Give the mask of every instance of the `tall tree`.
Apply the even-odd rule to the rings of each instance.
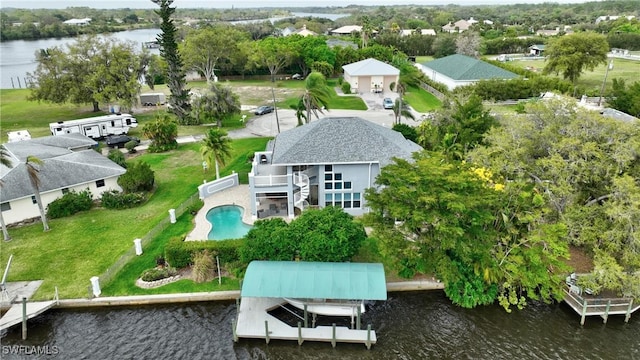
[[[640,81],[636,81],[628,87],[626,85],[624,79],[613,79],[612,91],[610,96],[607,99],[607,104],[611,107],[636,117],[640,117]]]
[[[187,35],[184,42],[180,48],[181,52],[185,59],[185,67],[189,69],[195,70],[204,75],[208,82],[212,82],[216,77],[215,72],[218,68],[221,61],[233,59],[239,51],[238,44],[250,39],[248,33],[239,30],[235,27],[230,25],[218,25],[211,27],[206,27],[190,31]]]
[[[284,66],[289,65],[294,55],[292,48],[289,44],[287,38],[282,37],[278,38],[273,37],[269,37],[253,43],[248,44],[252,48],[250,54],[250,61],[247,65],[253,68],[261,67],[263,68],[267,68],[271,76],[271,81],[275,83],[275,77]]]
[[[306,109],[306,121],[308,124],[311,120],[311,114],[319,118],[318,113],[324,114],[324,110],[328,110],[329,103],[331,94],[324,75],[318,72],[312,72],[305,80],[305,89],[301,99]]]
[[[574,84],[584,70],[593,70],[598,64],[606,64],[609,47],[606,36],[592,32],[581,32],[550,39],[545,51],[546,57],[545,61],[547,62],[543,70],[544,74],[554,73],[560,74]]]
[[[456,53],[476,58],[480,56],[481,37],[477,32],[471,31],[466,31],[458,36],[455,41],[456,47]]]
[[[207,132],[206,136],[203,140],[201,147],[201,155],[210,168],[212,163],[215,165],[216,179],[219,179],[219,164],[225,165],[226,161],[231,155],[231,139],[228,137],[226,132],[222,129],[212,128]]]
[[[162,21],[160,28],[163,32],[158,35],[157,39],[161,47],[160,54],[164,58],[168,65],[168,74],[167,72],[168,85],[171,95],[169,99],[170,110],[178,117],[179,123],[185,125],[191,124],[190,113],[190,108],[189,89],[186,89],[186,82],[182,59],[178,50],[177,38],[177,30],[171,17],[177,8],[169,6],[173,3],[173,0],[153,0],[151,1],[160,6],[160,10],[155,10],[155,13],[161,17]]]
[[[34,72],[29,74],[31,93],[28,100],[47,101],[56,103],[93,104],[94,111],[100,111],[99,103],[119,101],[123,107],[130,107],[135,103],[140,87],[138,80],[141,72],[140,63],[140,57],[136,55],[135,48],[132,42],[121,42],[113,38],[101,38],[94,36],[80,37],[75,43],[68,44],[66,49],[59,47],[41,50],[36,53],[37,68]]]
[[[637,226],[632,225],[640,217],[637,179],[640,175],[640,161],[637,155],[640,151],[640,136],[638,127],[634,124],[604,117],[596,112],[590,112],[577,108],[574,100],[561,101],[547,101],[527,106],[526,115],[513,117],[488,132],[485,139],[486,147],[478,147],[468,155],[468,159],[491,170],[499,177],[510,181],[531,183],[549,205],[546,216],[547,222],[563,222],[567,228],[563,240],[577,246],[583,246],[591,253],[604,255],[595,258],[595,265],[601,269],[619,267],[628,275],[637,277],[637,273],[640,268],[640,246]],[[625,292],[634,292],[633,287],[628,287],[623,278],[618,278],[618,288]],[[635,296],[640,296],[640,289],[635,289]],[[612,259],[616,266],[609,265]],[[601,279],[609,283],[610,279]]]
[[[199,96],[194,99],[192,110],[194,117],[200,124],[202,120],[215,120],[219,128],[222,127],[222,121],[227,118],[235,114],[239,114],[241,111],[239,97],[234,93],[230,87],[215,84],[211,83],[208,92]]]
[[[518,187],[511,189],[494,182],[491,175],[462,162],[449,160],[441,154],[426,151],[414,154],[414,161],[399,160],[383,168],[375,183],[380,187],[367,190],[366,199],[372,210],[367,217],[372,223],[376,235],[381,241],[381,252],[392,260],[401,275],[410,277],[417,271],[435,273],[445,284],[445,293],[455,303],[465,308],[499,301],[507,310],[513,305],[523,308],[527,298],[549,301],[562,297],[562,257],[567,255],[566,244],[563,248],[558,235],[562,229],[548,228],[538,223],[542,204],[530,189]]]
[[[47,220],[40,193],[40,187],[41,181],[39,175],[40,168],[44,166],[44,162],[38,158],[30,155],[31,156],[27,156],[25,164],[30,182],[34,191],[34,195],[40,212],[43,225],[44,231],[48,231],[50,229]]]
[[[4,145],[0,145],[0,165],[4,166],[8,168],[12,168],[13,164],[10,158],[9,154]],[[4,241],[10,241],[11,239],[9,234],[3,217],[2,211],[0,208],[0,226],[2,227],[3,237]],[[0,180],[0,189],[3,185],[2,179]]]

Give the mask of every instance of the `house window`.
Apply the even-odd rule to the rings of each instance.
[[[337,193],[335,194],[334,195],[334,206],[338,207],[342,207],[342,194],[338,193]]]
[[[326,173],[325,176],[325,180],[333,180],[333,177],[331,173]]]
[[[7,211],[11,210],[11,207],[9,202],[5,203],[0,204],[0,211]]]
[[[336,175],[335,173],[335,180],[342,180],[342,175],[341,173],[337,173]]]
[[[325,183],[325,189],[329,190],[333,189],[333,183]]]
[[[332,165],[325,165],[325,172],[330,172],[334,171],[332,169]]]
[[[333,204],[333,195],[331,194],[325,194],[325,206],[332,206]]]
[[[31,198],[33,204],[37,204],[37,201],[35,195],[32,195]]]
[[[353,208],[359,208],[361,207],[360,194],[361,193],[353,193]]]
[[[341,182],[337,182],[334,184],[334,188],[337,190],[341,190],[342,188],[342,184]]]
[[[346,208],[351,208],[351,195],[353,195],[349,193],[345,193],[344,196],[344,200],[343,207]]]
[[[352,185],[350,181],[345,181],[344,184],[344,189],[351,189]]]
[[[97,180],[96,183],[96,187],[103,187],[105,186],[105,182],[104,179],[100,179],[102,180]]]
[[[62,192],[63,195],[69,193],[69,189],[68,188],[64,188],[63,187]]]

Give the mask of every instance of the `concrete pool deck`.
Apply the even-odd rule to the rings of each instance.
[[[193,230],[187,236],[185,240],[190,241],[208,240],[208,235],[211,229],[211,224],[206,218],[207,212],[214,207],[225,205],[236,205],[244,208],[242,221],[249,225],[253,225],[254,221],[251,216],[249,204],[249,185],[239,185],[216,193],[204,199],[204,206],[199,210],[194,219],[195,225]]]

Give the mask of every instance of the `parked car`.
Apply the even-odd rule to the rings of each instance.
[[[393,109],[394,105],[394,103],[392,99],[390,98],[384,98],[383,101],[383,108],[386,109]]]
[[[304,78],[301,74],[297,73],[293,75],[292,76],[291,78],[295,80],[304,80]]]
[[[106,137],[105,141],[106,141],[107,146],[114,148],[120,148],[124,147],[127,142],[133,141],[137,144],[141,143],[139,138],[126,135],[111,135]]]
[[[274,110],[275,109],[271,106],[259,106],[254,112],[255,115],[262,115],[273,112]]]

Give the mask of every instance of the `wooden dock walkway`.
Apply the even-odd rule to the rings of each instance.
[[[341,326],[318,326],[314,328],[299,328],[290,326],[268,313],[286,302],[280,298],[265,298],[243,297],[241,300],[234,332],[234,341],[238,338],[254,338],[265,339],[268,343],[271,339],[286,340],[294,340],[301,344],[305,341],[331,342],[334,347],[337,342],[366,344],[367,348],[376,343],[376,335],[374,330],[356,330]]]
[[[21,323],[23,319],[23,303],[18,303],[13,305],[12,305],[5,315],[0,318],[0,331],[7,329],[13,326]],[[35,302],[26,302],[26,313],[27,319],[33,318],[39,315],[52,307],[56,305],[56,300],[51,301]]]
[[[609,315],[625,315],[625,322],[629,321],[631,314],[640,309],[640,304],[634,304],[633,298],[601,298],[586,296],[576,293],[568,286],[565,290],[565,294],[564,301],[577,313],[582,316],[580,324],[584,325],[587,316],[601,316],[603,319],[603,324],[607,322]]]

